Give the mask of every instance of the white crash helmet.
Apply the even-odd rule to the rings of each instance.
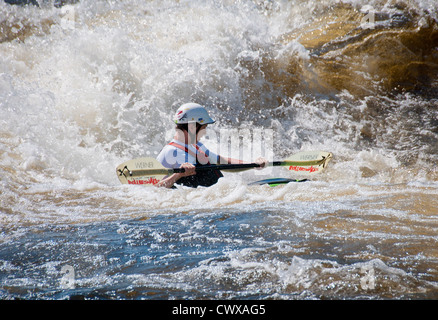
[[[211,124],[215,122],[209,115],[206,109],[202,105],[195,103],[187,103],[180,106],[180,107],[176,112],[173,120],[174,120],[176,124],[186,124],[191,122],[195,122],[201,124],[201,125],[206,124]]]

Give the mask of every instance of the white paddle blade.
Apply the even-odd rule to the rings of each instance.
[[[153,185],[158,183],[162,178],[169,174],[169,169],[164,168],[160,162],[153,158],[137,158],[125,162],[121,164],[116,168],[116,172],[119,179],[122,184],[149,184]]]
[[[326,168],[328,163],[333,157],[332,153],[323,151],[303,151],[305,152],[300,152],[291,156],[285,161],[286,163],[290,162],[290,164],[286,166],[287,169],[295,174],[304,175],[311,175],[315,174],[320,173]]]

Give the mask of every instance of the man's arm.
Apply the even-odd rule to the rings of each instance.
[[[187,163],[185,163],[180,166],[180,168],[185,168],[185,172],[179,173],[175,173],[163,179],[158,183],[157,182],[156,186],[161,187],[171,188],[180,178],[196,174],[195,167],[193,164]]]

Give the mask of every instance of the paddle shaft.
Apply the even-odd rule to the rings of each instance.
[[[229,164],[211,165],[197,166],[195,170],[224,170],[243,169],[247,169],[261,167],[260,164],[254,163],[246,163],[244,164]],[[268,162],[268,166],[285,166],[300,165],[304,166],[319,165],[323,163],[324,159],[320,160],[312,161],[280,161]],[[185,172],[184,168],[177,168],[173,169],[173,173]]]
[[[230,164],[210,165],[196,166],[196,170],[227,170],[234,169],[248,169],[258,167],[260,167],[260,165],[255,163],[248,163],[244,164]],[[181,172],[185,172],[185,168],[176,168],[171,170],[176,173]]]
[[[185,172],[185,168],[159,168],[153,169],[139,170],[131,171],[126,166],[123,170],[123,173],[120,169],[120,174],[124,174],[125,170],[127,170],[130,176],[144,176],[158,174],[166,174],[181,173]],[[209,165],[197,166],[195,170],[229,170],[248,169],[260,167],[260,164],[254,163],[247,163],[243,164],[229,164]],[[305,166],[320,165],[326,160],[324,159],[320,160],[310,161],[279,161],[269,162],[267,166]]]
[[[167,175],[175,173],[181,173],[185,172],[185,168],[157,168],[141,170],[135,170],[131,171],[126,166],[123,170],[119,170],[120,175],[125,174],[126,170],[129,174],[129,176],[146,176],[151,175],[149,176],[156,175]],[[211,165],[197,166],[195,170],[217,170],[244,169],[248,169],[258,167],[261,165],[254,163],[249,163],[247,164],[231,164],[215,165]]]

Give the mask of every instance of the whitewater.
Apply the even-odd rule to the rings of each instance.
[[[262,1],[252,0],[220,1],[166,0],[82,1],[37,1],[38,5],[16,5],[0,1],[0,299],[237,299],[438,299],[438,22],[435,0]],[[217,123],[210,125],[202,142],[213,150],[253,162],[259,155],[278,161],[300,151],[323,150],[334,154],[326,170],[307,181],[273,187],[249,185],[253,181],[274,177],[300,178],[283,168],[226,173],[214,187],[164,189],[145,185],[121,185],[114,169],[129,159],[157,156],[163,146],[171,140],[174,131],[173,114],[186,101],[203,104]]]

